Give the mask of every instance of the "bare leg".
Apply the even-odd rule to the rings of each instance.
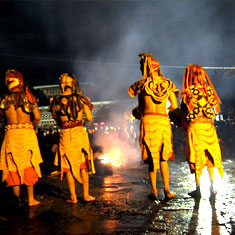
[[[168,199],[174,198],[177,195],[174,193],[170,192],[169,187],[169,172],[168,165],[167,161],[160,161],[160,167],[162,178],[163,178],[164,190],[165,197]]]
[[[18,197],[19,199],[20,195],[20,186],[18,185],[14,186],[12,188],[14,196]]]
[[[195,174],[195,178],[196,186],[196,190],[192,191],[193,192],[188,193],[189,195],[195,198],[200,198],[201,197],[200,188],[200,177],[197,178],[196,176],[196,172]]]
[[[214,167],[209,167],[207,168],[208,170],[209,175],[211,186],[210,184],[210,189],[213,194],[217,194],[217,192],[213,189],[213,185],[214,171]]]
[[[150,183],[151,181],[151,187],[152,195],[156,197],[157,195],[157,188],[156,184],[157,178],[157,169],[153,171],[149,171]]]
[[[196,189],[200,189],[200,176],[198,177],[196,176],[196,172],[195,174],[196,188]]]
[[[15,196],[14,200],[14,204],[16,207],[20,206],[20,185],[16,185],[12,187],[14,198]]]
[[[28,206],[32,206],[40,204],[40,202],[36,200],[35,201],[34,194],[34,187],[32,184],[31,186],[27,186],[28,198]]]
[[[83,197],[84,201],[94,201],[95,199],[95,197],[90,196],[89,193],[89,178],[88,173],[86,169],[82,169],[81,172],[81,176],[83,183]]]
[[[75,181],[71,173],[72,172],[66,172],[66,177],[67,183],[70,193],[70,198],[72,199],[68,200],[67,201],[67,202],[72,203],[77,203],[77,199],[76,190]]]

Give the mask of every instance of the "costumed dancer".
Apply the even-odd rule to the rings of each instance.
[[[204,168],[207,167],[211,183],[210,190],[212,195],[217,194],[213,187],[214,167],[216,167],[221,177],[223,176],[223,171],[221,153],[220,147],[215,127],[212,120],[215,118],[214,109],[216,113],[220,113],[220,106],[221,102],[205,70],[200,65],[190,64],[185,69],[183,80],[181,100],[181,107],[183,115],[183,126],[187,131],[187,158],[190,167],[191,173],[195,173],[196,186],[196,190],[189,194],[193,196],[200,196],[200,177]]]
[[[157,178],[157,170],[160,169],[164,185],[164,194],[166,199],[174,198],[176,194],[170,191],[169,186],[169,177],[168,160],[174,160],[171,124],[167,114],[167,110],[166,106],[168,98],[171,104],[169,108],[169,113],[174,111],[178,108],[176,97],[179,97],[179,91],[170,79],[166,78],[162,75],[158,61],[149,53],[139,54],[141,58],[140,63],[140,68],[144,77],[129,87],[128,92],[131,97],[138,95],[138,106],[133,111],[133,115],[138,119],[140,119],[140,148],[144,162],[149,165],[149,175],[151,183],[151,193],[149,197],[155,200],[157,197],[157,188],[156,184]]]
[[[70,73],[64,73],[59,77],[59,82],[62,92],[60,95],[54,97],[49,107],[49,110],[61,129],[60,132],[59,149],[56,155],[55,162],[55,166],[60,162],[61,175],[61,179],[63,178],[63,174],[65,173],[70,194],[70,199],[66,202],[73,203],[77,203],[77,199],[75,181],[76,180],[83,185],[83,201],[92,201],[96,199],[89,194],[89,174],[94,174],[95,170],[93,160],[93,152],[89,140],[88,134],[83,125],[83,114],[85,114],[86,120],[91,121],[92,117],[91,113],[92,105],[88,99],[83,95],[79,89],[79,85],[74,75]]]
[[[5,134],[1,149],[0,168],[3,172],[2,180],[7,182],[7,186],[13,188],[13,192],[18,200],[20,197],[20,185],[24,184],[27,186],[28,198],[28,206],[38,205],[40,202],[34,199],[34,184],[38,181],[38,177],[41,177],[41,173],[39,164],[42,163],[42,159],[36,134],[37,125],[40,120],[40,113],[38,109],[36,101],[34,97],[27,87],[24,87],[24,81],[20,72],[12,69],[6,71],[5,83],[10,93],[4,95],[0,102],[0,111],[6,121]]]

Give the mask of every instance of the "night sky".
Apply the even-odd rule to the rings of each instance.
[[[30,86],[39,85],[57,84],[59,75],[65,72],[71,72],[75,74],[79,82],[92,82],[98,87],[100,91],[95,100],[122,99],[128,99],[127,89],[133,82],[141,78],[141,73],[139,69],[139,53],[150,52],[160,63],[163,74],[173,80],[177,87],[181,89],[182,78],[184,69],[174,69],[167,66],[185,66],[190,63],[195,63],[211,67],[230,67],[235,66],[235,0],[208,0],[140,1],[83,1],[75,0],[57,1],[51,0],[45,1],[0,1],[0,77],[3,82],[6,69],[13,68],[20,71]],[[235,79],[235,70],[212,70],[207,70],[221,98],[233,96]]]

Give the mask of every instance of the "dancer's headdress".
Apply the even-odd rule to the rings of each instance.
[[[189,64],[186,68],[184,72],[182,88],[182,94],[184,93],[186,89],[192,85],[200,84],[201,86],[205,88],[205,92],[206,90],[207,85],[209,85],[213,91],[215,99],[216,99],[218,104],[219,104],[220,106],[221,102],[217,93],[211,81],[204,68],[203,69],[200,65],[194,64]]]
[[[144,78],[145,77],[151,76],[151,77],[155,78],[154,74],[156,74],[153,72],[158,72],[159,75],[162,76],[162,74],[160,70],[160,65],[158,61],[153,57],[151,53],[143,53],[138,55],[141,57],[141,67]]]

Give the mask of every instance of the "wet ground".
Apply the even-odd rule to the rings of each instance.
[[[90,176],[90,194],[96,196],[97,200],[90,203],[83,203],[81,186],[77,183],[77,191],[79,198],[78,204],[68,204],[65,200],[69,198],[69,194],[65,180],[61,181],[58,175],[49,175],[48,172],[44,172],[44,177],[39,181],[35,187],[35,197],[41,201],[41,205],[29,208],[23,204],[26,199],[26,189],[22,187],[22,200],[21,207],[17,209],[13,204],[13,200],[10,190],[6,188],[4,184],[0,184],[0,234],[178,234],[235,234],[235,173],[234,156],[224,158],[223,163],[225,173],[223,178],[218,187],[218,195],[214,198],[208,197],[207,187],[204,189],[202,198],[195,199],[188,195],[189,192],[195,189],[194,181],[194,177],[190,174],[187,163],[181,158],[176,158],[176,162],[169,162],[170,172],[170,182],[171,190],[177,193],[177,197],[169,201],[164,200],[163,190],[163,186],[160,174],[158,176],[158,200],[152,201],[147,198],[150,188],[147,169],[146,165],[138,164],[132,167],[115,169],[108,167],[97,166],[98,171],[96,175]],[[207,182],[203,178],[202,183],[206,186]]]

